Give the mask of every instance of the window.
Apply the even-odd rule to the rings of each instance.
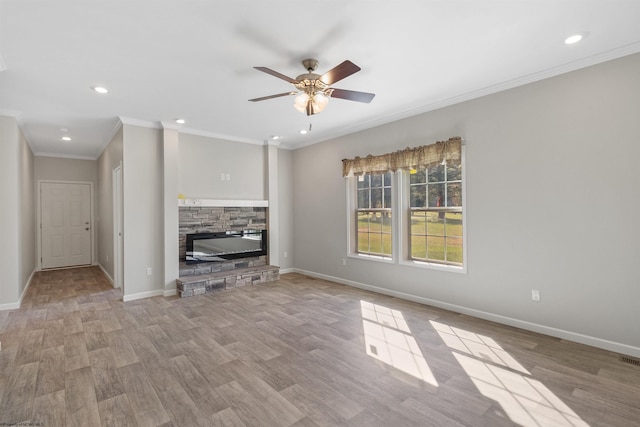
[[[356,181],[357,203],[356,209],[357,249],[358,254],[374,255],[391,258],[392,254],[392,179],[391,172],[379,174],[367,174],[357,177]]]
[[[462,184],[462,163],[444,163],[423,169],[409,171],[409,188],[410,204],[409,209],[410,259],[420,261],[459,265],[463,265]]]
[[[342,160],[343,175],[346,179],[348,223],[347,238],[349,256],[416,267],[466,273],[466,255],[464,203],[464,149],[460,136],[449,140],[379,155],[371,155]]]

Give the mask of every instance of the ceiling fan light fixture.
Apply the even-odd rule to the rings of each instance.
[[[306,112],[308,103],[310,98],[308,94],[305,92],[300,92],[296,97],[294,103],[294,108],[299,111],[299,112],[304,113]]]

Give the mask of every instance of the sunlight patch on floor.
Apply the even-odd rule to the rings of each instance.
[[[525,427],[553,426],[562,427],[588,427],[588,424],[543,384],[539,381],[531,378],[531,374],[491,338],[433,321],[431,323],[435,329],[474,384],[483,395],[497,401],[512,421]]]
[[[432,385],[439,386],[404,318],[400,311],[361,300],[361,307],[366,351],[368,355]]]

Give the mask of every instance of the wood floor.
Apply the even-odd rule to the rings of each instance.
[[[15,423],[48,426],[373,426],[631,426],[640,424],[640,367],[620,362],[617,354],[401,300],[295,274],[283,275],[281,281],[184,299],[159,297],[123,303],[119,290],[112,289],[97,267],[37,273],[20,310],[0,311],[0,426]]]

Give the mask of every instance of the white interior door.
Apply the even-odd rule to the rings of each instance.
[[[91,184],[77,183],[60,183],[42,182],[40,186],[41,194],[41,265],[42,269],[86,265],[91,264]]]

